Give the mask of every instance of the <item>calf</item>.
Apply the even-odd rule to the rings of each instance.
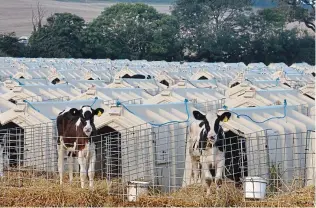
[[[102,108],[93,109],[89,106],[82,106],[79,110],[75,108],[65,110],[60,113],[57,118],[57,125],[58,137],[57,141],[58,151],[58,169],[60,177],[60,184],[64,183],[63,182],[64,152],[65,150],[69,151],[68,160],[69,173],[69,177],[70,183],[73,179],[73,157],[78,155],[78,162],[80,166],[80,173],[81,187],[84,188],[84,185],[87,174],[87,166],[88,168],[89,184],[90,188],[93,188],[93,181],[95,172],[96,152],[96,147],[94,143],[91,139],[91,136],[96,135],[96,129],[94,123],[94,116],[96,115],[101,116],[104,111]]]
[[[232,113],[226,112],[220,116],[204,115],[198,111],[193,111],[193,116],[197,121],[192,123],[190,127],[190,154],[192,163],[193,179],[195,183],[198,181],[200,168],[199,166],[201,166],[203,177],[202,177],[207,188],[207,195],[211,194],[210,193],[210,187],[211,183],[215,178],[215,182],[218,188],[220,187],[225,169],[225,157],[224,146],[225,134],[222,127],[221,128],[220,122],[226,122],[230,117]]]

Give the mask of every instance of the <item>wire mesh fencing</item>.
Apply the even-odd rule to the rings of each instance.
[[[96,148],[95,173],[94,181],[96,185],[105,182],[109,194],[127,199],[133,196],[132,187],[144,185],[148,197],[167,196],[173,198],[186,198],[206,194],[204,177],[205,169],[199,169],[200,178],[197,182],[193,179],[192,160],[189,149],[188,123],[178,123],[157,127],[153,127],[146,124],[126,129],[116,130],[107,126],[98,130],[103,133],[92,138]],[[245,183],[249,178],[260,177],[266,182],[266,192],[268,196],[287,192],[291,192],[303,187],[315,184],[316,173],[315,160],[316,156],[315,131],[280,134],[271,130],[266,130],[248,135],[238,135],[230,131],[226,132],[223,147],[225,164],[223,174],[223,187],[229,187],[242,191]],[[52,123],[48,123],[30,127],[1,130],[0,169],[1,178],[0,186],[11,188],[46,188],[60,183],[59,179],[56,128]],[[71,185],[80,188],[80,166],[76,158],[73,165],[73,172],[74,178]],[[65,164],[63,184],[69,184],[69,158],[71,154],[65,148],[64,160]],[[211,190],[216,191],[215,183]]]
[[[313,119],[315,119],[315,106],[311,106],[307,104],[302,104],[298,105],[295,105],[291,106],[293,110],[295,110]]]
[[[10,101],[16,104],[18,102],[24,102],[22,101],[26,100],[30,102],[40,102],[57,101],[66,101],[70,100],[70,97],[68,96],[61,96],[53,98],[47,98],[47,96],[43,95],[38,95],[34,96],[30,96],[30,97],[14,99],[15,98],[10,99]]]
[[[203,112],[207,113],[214,112],[215,115],[218,109],[224,108],[223,107],[225,104],[226,99],[224,98],[221,99],[215,100],[204,102],[193,102],[193,106],[197,109]]]
[[[125,104],[142,104],[143,102],[143,98],[135,98],[135,99],[120,101],[120,103]],[[120,99],[115,99],[113,100],[107,100],[103,102],[106,105],[116,105],[119,100]]]

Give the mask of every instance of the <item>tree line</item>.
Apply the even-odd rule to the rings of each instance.
[[[33,31],[27,45],[19,43],[14,33],[0,34],[0,56],[58,58],[90,58],[94,59],[107,58],[114,59],[184,61],[230,62],[262,62],[266,64],[280,62],[291,64],[297,62],[306,62],[310,64],[315,64],[315,45],[314,36],[296,29],[287,29],[286,25],[290,22],[299,21],[304,23],[314,35],[315,29],[313,24],[315,13],[314,5],[310,5],[311,9],[279,0],[277,7],[263,9],[256,11],[251,10],[252,0],[176,0],[171,14],[161,14],[154,7],[140,3],[119,3],[107,8],[96,18],[88,23],[82,18],[76,15],[68,13],[56,13],[48,17],[44,25],[41,20],[37,24],[33,24]]]

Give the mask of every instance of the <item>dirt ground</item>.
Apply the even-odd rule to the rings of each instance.
[[[52,0],[0,0],[0,33],[16,32],[17,36],[29,36],[32,30],[32,7],[35,12],[36,6],[38,1],[46,11],[46,18],[51,14],[58,12],[68,12],[73,13],[84,18],[86,21],[90,21],[99,15],[104,8],[112,5],[116,3],[83,3],[67,2],[63,2]],[[169,5],[159,4],[152,4],[159,12],[169,13]]]

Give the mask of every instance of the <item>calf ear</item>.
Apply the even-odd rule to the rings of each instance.
[[[78,109],[74,108],[73,108],[69,110],[69,113],[73,116],[79,116],[80,115],[80,111]]]
[[[202,114],[198,111],[193,111],[193,115],[196,120],[206,120],[206,116]]]
[[[220,116],[217,117],[221,120],[219,121],[226,122],[230,119],[231,116],[231,113],[230,112],[226,112],[224,113]]]
[[[104,113],[104,109],[100,108],[98,108],[94,110],[94,115],[97,115],[99,117]]]

